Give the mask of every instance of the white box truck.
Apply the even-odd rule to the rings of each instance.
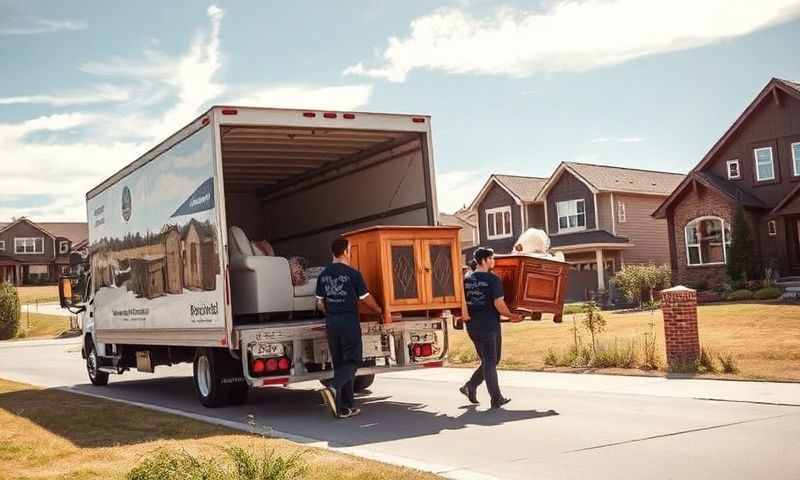
[[[435,225],[438,220],[429,116],[220,106],[213,108],[86,194],[90,247],[79,277],[63,278],[61,284],[62,304],[81,311],[84,338],[82,350],[91,383],[105,386],[111,374],[121,374],[130,369],[151,372],[157,367],[193,361],[195,389],[201,404],[210,407],[243,403],[249,388],[313,380],[324,381],[332,376],[323,316],[315,309],[314,278],[330,259],[329,247],[333,239],[345,232],[374,225]],[[443,365],[447,353],[448,311],[434,311],[384,324],[378,320],[363,323],[364,359],[355,388],[366,389],[378,373]],[[425,349],[411,348],[413,342],[426,344]],[[422,350],[429,356],[414,356]]]

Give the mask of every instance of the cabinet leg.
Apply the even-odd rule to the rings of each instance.
[[[540,312],[534,312],[530,314],[531,319],[536,321],[541,320],[542,316],[542,313]]]
[[[562,323],[562,314],[555,314],[553,318],[554,323]]]

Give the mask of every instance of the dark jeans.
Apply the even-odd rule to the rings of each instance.
[[[485,381],[491,398],[493,402],[502,398],[498,382],[496,367],[500,360],[501,356],[501,349],[502,339],[500,331],[495,333],[476,335],[470,334],[470,337],[474,344],[478,355],[481,360],[481,364],[475,371],[467,384],[471,388],[476,389]]]
[[[354,407],[354,387],[353,383],[357,370],[362,362],[362,341],[360,325],[357,319],[345,317],[328,317],[327,322],[328,343],[334,370],[334,376],[329,386],[335,390],[337,411],[341,412],[345,409]]]

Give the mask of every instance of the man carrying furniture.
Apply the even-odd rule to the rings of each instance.
[[[491,398],[491,409],[497,409],[511,401],[502,396],[498,383],[496,367],[500,360],[502,343],[500,321],[500,314],[514,321],[520,321],[520,315],[510,312],[504,300],[502,280],[490,271],[494,266],[494,251],[489,248],[479,247],[474,253],[476,268],[464,281],[466,300],[469,317],[466,323],[468,335],[474,344],[481,363],[470,379],[460,390],[473,404],[478,404],[476,393],[477,388],[485,379]]]
[[[326,315],[326,328],[330,352],[334,370],[334,377],[331,383],[320,392],[334,417],[347,418],[360,414],[360,409],[354,408],[354,380],[356,372],[362,362],[362,335],[358,312],[359,301],[363,303],[377,315],[383,312],[367,289],[361,273],[349,266],[350,252],[348,240],[340,237],[333,241],[331,248],[334,262],[323,270],[317,281],[316,294],[318,306]]]

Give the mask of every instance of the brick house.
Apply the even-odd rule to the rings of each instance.
[[[652,218],[651,213],[684,178],[683,174],[563,161],[542,187],[535,201],[543,205],[546,230],[551,239],[551,249],[565,253],[565,258],[572,266],[567,294],[568,300],[583,300],[593,292],[607,291],[609,279],[626,264],[668,264],[670,260],[666,234],[669,228],[666,221]]]
[[[69,267],[69,256],[71,252],[85,244],[88,237],[88,225],[84,223],[35,223],[23,217],[9,223],[0,223],[0,282],[11,283],[19,286],[31,284],[52,283],[57,282],[59,275]]]
[[[753,256],[766,266],[773,265],[782,276],[800,275],[800,84],[773,78],[711,149],[652,215],[656,218],[666,219],[669,225],[669,249],[676,282],[699,285],[703,283],[712,288],[722,285],[726,280],[725,266],[731,239],[731,225],[737,205],[743,206],[753,241]]]

